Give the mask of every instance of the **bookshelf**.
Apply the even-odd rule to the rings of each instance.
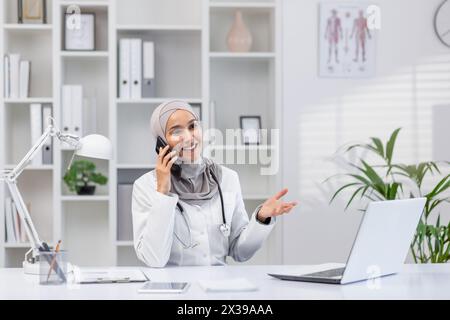
[[[47,25],[26,25],[17,23],[16,0],[2,1],[0,21],[0,53],[19,52],[32,61],[31,92],[29,99],[3,99],[3,76],[0,91],[0,168],[11,169],[31,145],[28,108],[31,103],[52,103],[54,118],[61,124],[61,86],[67,84],[82,84],[84,98],[95,103],[96,132],[111,138],[114,148],[114,160],[108,161],[94,160],[98,170],[109,177],[107,186],[98,186],[94,196],[77,196],[69,191],[62,180],[72,153],[58,143],[54,143],[53,165],[28,166],[20,182],[25,200],[32,203],[32,216],[43,239],[53,244],[59,239],[63,240],[64,249],[68,250],[70,261],[81,266],[128,265],[143,265],[136,259],[132,240],[118,240],[117,189],[119,184],[131,183],[141,175],[153,169],[155,164],[154,141],[150,138],[149,119],[152,111],[162,102],[171,99],[182,99],[201,106],[202,122],[206,128],[213,126],[223,132],[228,128],[239,128],[239,115],[261,115],[263,128],[280,128],[281,104],[280,0],[256,1],[160,0],[80,0],[76,1],[47,0]],[[154,98],[122,99],[118,97],[117,80],[118,42],[124,37],[137,37],[155,42],[156,72],[156,89]],[[78,4],[83,12],[94,12],[96,16],[96,51],[65,51],[63,45],[64,12],[70,4]],[[280,174],[265,177],[259,174],[260,164],[233,164],[228,166],[239,173],[248,213],[280,187]],[[28,243],[5,243],[4,199],[9,192],[0,184],[0,267],[19,267],[28,247]],[[226,47],[226,34],[231,26],[236,8],[242,10],[245,21],[253,35],[253,49],[246,53],[230,53]],[[218,144],[211,147],[209,157],[217,153],[255,155],[261,152],[268,152],[272,155],[279,150],[278,142],[269,140],[266,144],[254,146]],[[281,225],[279,223],[263,248],[249,263],[281,263]]]

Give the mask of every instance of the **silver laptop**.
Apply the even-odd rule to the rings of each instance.
[[[414,198],[416,199],[397,200],[373,202],[369,204],[362,220],[345,267],[298,275],[268,274],[273,277],[284,280],[315,282],[337,284],[344,284],[392,274],[398,273],[403,265],[426,202],[426,198]]]

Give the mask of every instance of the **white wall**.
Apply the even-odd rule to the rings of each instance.
[[[433,19],[435,10],[442,0],[379,0],[374,2],[381,7],[382,28],[378,34],[376,65],[376,77],[369,79],[325,79],[318,76],[318,0],[285,0],[283,7],[283,85],[284,95],[283,128],[284,132],[283,175],[285,185],[290,189],[291,198],[297,198],[300,202],[299,208],[284,219],[283,236],[283,255],[285,264],[304,263],[318,263],[330,260],[345,261],[355,235],[361,216],[355,208],[343,213],[344,196],[337,204],[329,206],[330,192],[337,187],[320,183],[323,179],[339,171],[329,160],[338,147],[349,141],[364,141],[373,136],[386,138],[391,131],[398,127],[404,127],[398,139],[397,160],[411,163],[432,159],[432,105],[450,103],[450,49],[442,45],[434,34]]]

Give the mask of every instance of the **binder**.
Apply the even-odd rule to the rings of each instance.
[[[53,138],[49,138],[51,139],[47,139],[47,140],[43,146],[42,151],[42,163],[47,165],[53,163]],[[43,125],[42,123],[43,131],[49,125],[48,120],[48,118],[52,116],[52,105],[50,104],[44,104],[42,108],[42,119]]]
[[[72,133],[81,137],[83,134],[83,93],[82,95],[83,90],[81,85],[73,85],[71,88],[71,92],[72,114]]]
[[[77,135],[82,137],[83,131],[83,98],[82,94],[83,90],[81,85],[64,85],[62,91],[62,131],[65,133],[69,133]]]
[[[4,96],[5,98],[9,98],[10,96],[10,60],[8,55],[5,55],[4,58]]]
[[[69,133],[70,130],[72,125],[71,122],[71,117],[72,119],[71,112],[71,86],[67,85],[64,85],[62,89],[62,114],[61,125],[61,129],[63,133]]]
[[[117,227],[117,240],[124,241],[133,240],[132,216],[131,209],[132,198],[132,194],[133,184],[118,184],[117,189],[117,212],[118,216]]]
[[[9,55],[10,65],[10,98],[19,98],[20,83],[19,79],[20,65],[20,54],[11,54]]]
[[[97,102],[95,97],[90,97],[92,98],[83,98],[83,131],[83,135],[94,134],[97,132],[96,126],[97,122]]]
[[[29,87],[30,71],[30,67],[31,65],[30,61],[27,61],[23,60],[25,61],[20,61],[20,66],[19,87],[19,97],[22,98],[27,98],[29,95]]]
[[[131,48],[131,44],[130,39],[120,39],[119,44],[119,97],[122,99],[130,99],[131,95],[130,78],[131,78],[130,67],[131,51],[130,53]]]
[[[147,98],[155,96],[155,58],[154,43],[147,41],[143,43],[143,69],[142,92],[142,96]]]
[[[31,146],[41,137],[42,133],[42,113],[41,104],[31,104],[30,107],[30,117],[31,139]],[[42,149],[40,149],[36,154],[34,158],[32,159],[31,164],[36,165],[42,165]]]
[[[142,39],[131,39],[131,99],[138,99],[142,98]]]

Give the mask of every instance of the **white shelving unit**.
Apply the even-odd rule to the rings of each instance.
[[[106,51],[96,51],[88,52],[70,51],[62,51],[58,54],[63,57],[82,58],[107,58],[110,54]]]
[[[4,103],[7,104],[22,104],[41,103],[53,103],[53,98],[49,97],[32,97],[28,98],[8,98],[4,99]]]
[[[165,24],[155,25],[136,25],[130,24],[132,25],[118,25],[116,29],[119,31],[182,31],[180,32],[187,31],[201,31],[203,26],[199,25],[178,25],[180,24],[172,25]]]
[[[261,115],[263,128],[267,129],[280,128],[281,111],[280,68],[281,63],[280,42],[280,0],[255,1],[161,0],[108,0],[86,1],[47,0],[47,25],[17,24],[16,0],[4,0],[2,4],[0,22],[0,54],[19,52],[32,62],[31,97],[24,99],[3,99],[3,76],[0,88],[0,168],[11,169],[31,146],[29,127],[29,103],[52,103],[55,120],[61,121],[61,87],[65,84],[82,84],[84,97],[96,101],[96,131],[110,138],[114,146],[114,159],[110,162],[94,160],[98,170],[109,177],[107,186],[98,186],[95,196],[77,196],[69,191],[62,180],[72,152],[54,143],[54,165],[31,166],[22,174],[19,185],[26,201],[32,202],[32,216],[42,237],[52,245],[61,238],[72,262],[79,265],[141,265],[136,257],[131,239],[118,239],[117,192],[118,184],[131,183],[142,174],[154,168],[155,159],[154,142],[150,137],[149,118],[155,107],[167,99],[182,99],[201,106],[202,120],[206,129],[212,125],[222,131],[228,128],[239,128],[239,115]],[[125,37],[137,37],[155,42],[156,58],[156,90],[154,98],[119,99],[117,88],[118,41]],[[78,4],[83,12],[96,12],[96,50],[87,52],[63,51],[63,15],[69,4]],[[280,174],[272,176],[260,176],[260,164],[228,165],[239,173],[248,213],[280,187]],[[0,184],[0,266],[20,267],[28,243],[5,243],[4,199],[8,192]],[[253,49],[247,53],[230,53],[226,47],[226,34],[231,26],[237,9],[242,10],[245,21],[253,35]],[[266,245],[249,263],[281,263],[281,234],[278,225]],[[211,152],[240,153],[275,152],[280,149],[277,140],[256,146],[234,145],[214,145]],[[211,112],[212,101],[216,111]]]
[[[41,31],[45,30],[52,31],[52,25],[50,24],[16,24],[13,23],[9,24],[5,24],[4,26],[4,30],[7,31],[20,31],[24,30],[33,31]]]

